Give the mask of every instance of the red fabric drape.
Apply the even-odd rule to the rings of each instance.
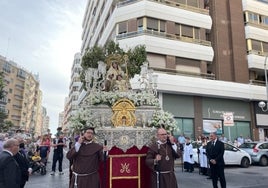
[[[134,188],[138,188],[140,184],[140,188],[147,188],[151,187],[150,182],[151,176],[150,178],[151,170],[146,166],[145,162],[146,154],[148,150],[148,146],[143,146],[140,151],[136,146],[131,147],[124,153],[119,147],[113,146],[109,152],[109,156],[105,162],[101,164],[100,172],[100,176],[102,185],[102,188],[117,188],[121,187]]]

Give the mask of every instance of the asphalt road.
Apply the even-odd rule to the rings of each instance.
[[[225,168],[225,173],[227,185],[228,188],[263,188],[268,187],[268,167],[262,167],[253,165],[248,168],[242,168],[235,166]],[[34,174],[30,177],[30,180],[26,184],[25,188],[67,188],[69,180],[69,164],[68,160],[64,157],[63,165],[63,169],[64,175],[59,175],[57,171],[55,176],[50,175],[51,170],[52,162],[47,164],[47,169],[48,173],[46,175]],[[179,188],[207,188],[212,187],[212,181],[205,176],[199,175],[197,167],[193,173],[182,172],[181,167],[177,165],[176,169],[176,174],[178,182]]]

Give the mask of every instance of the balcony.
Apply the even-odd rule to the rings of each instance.
[[[134,37],[136,36],[145,35],[155,36],[172,40],[176,40],[178,41],[192,43],[207,46],[211,46],[211,42],[209,41],[199,39],[195,39],[187,37],[172,35],[173,34],[168,34],[152,30],[147,30],[145,29],[143,30],[132,32],[125,33],[117,35],[116,38],[117,40]]]
[[[169,0],[147,0],[149,1],[158,3],[173,7],[177,7],[181,9],[187,10],[199,13],[209,15],[209,10],[196,7],[187,5],[188,4],[184,4]],[[122,1],[118,3],[117,2],[117,7],[121,7],[132,4],[136,2],[142,1],[144,0],[124,0],[126,1]]]

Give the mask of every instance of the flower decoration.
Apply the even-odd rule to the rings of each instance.
[[[91,127],[96,128],[101,126],[101,122],[100,122],[99,118],[96,118],[92,111],[87,109],[85,110],[79,110],[71,119],[70,128],[71,132],[75,133],[76,132],[80,132],[86,127]]]
[[[173,132],[177,125],[177,123],[172,114],[166,111],[160,110],[158,110],[153,113],[152,118],[149,122],[149,126],[152,127],[159,128],[163,127],[164,128],[169,132]]]
[[[86,103],[90,105],[94,105],[105,104],[111,106],[117,101],[120,99],[125,98],[127,98],[133,102],[135,106],[143,106],[141,105],[155,106],[160,107],[158,98],[152,93],[147,91],[135,92],[131,90],[132,91],[124,92],[102,92],[95,94],[93,93],[88,96],[86,100]]]

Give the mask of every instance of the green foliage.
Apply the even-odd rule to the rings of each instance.
[[[85,54],[82,58],[82,62],[81,65],[83,69],[86,69],[90,67],[93,68],[97,68],[98,66],[98,61],[103,61],[105,60],[105,56],[104,54],[105,52],[103,47],[95,46],[93,48],[87,49],[86,53]]]
[[[105,56],[107,57],[113,54],[117,54],[124,55],[124,53],[123,49],[120,48],[118,43],[115,43],[114,41],[110,41],[105,45],[104,50],[105,48]]]
[[[0,132],[6,132],[12,127],[14,127],[14,125],[11,121],[7,120],[5,121],[0,123]],[[1,112],[0,111],[0,116],[4,115],[6,120],[7,116],[5,113]]]
[[[147,57],[146,50],[144,45],[140,46],[137,46],[133,49],[131,49],[126,52],[122,49],[120,48],[118,43],[116,43],[113,41],[109,41],[104,47],[96,46],[92,48],[88,49],[82,58],[82,63],[81,65],[83,69],[80,76],[80,79],[83,84],[84,88],[86,88],[85,85],[86,84],[85,79],[85,74],[87,69],[90,68],[97,68],[98,66],[98,61],[102,61],[106,63],[106,64],[112,59],[110,58],[114,58],[118,60],[123,64],[125,59],[124,58],[126,55],[128,58],[127,66],[128,68],[128,78],[133,78],[135,74],[139,74],[140,72],[141,67],[140,67],[143,63],[143,62],[147,61]]]
[[[129,59],[128,69],[129,77],[132,78],[133,78],[135,74],[140,73],[141,67],[141,66],[147,59],[146,49],[144,45],[140,46],[137,46],[133,49],[132,50],[130,49],[127,54]]]
[[[0,99],[3,99],[5,97],[5,93],[4,88],[5,87],[4,80],[4,76],[2,71],[0,74]]]

